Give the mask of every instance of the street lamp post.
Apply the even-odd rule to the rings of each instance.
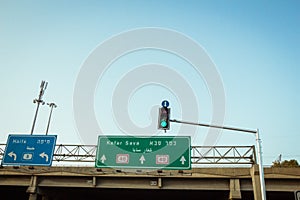
[[[42,97],[47,87],[47,85],[48,83],[44,81],[42,81],[40,87],[40,91],[38,99],[35,99],[34,98],[33,103],[37,103],[37,106],[34,118],[32,127],[31,132],[31,136],[33,133],[35,125],[38,112],[40,104],[44,105],[45,103],[42,99]]]
[[[53,108],[56,108],[58,106],[54,103],[47,103],[48,106],[49,104],[50,109],[51,107],[48,121],[46,132],[46,135],[48,135],[49,128],[52,114]]]

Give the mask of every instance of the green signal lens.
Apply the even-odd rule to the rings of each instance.
[[[167,126],[167,122],[165,121],[161,121],[161,123],[160,123],[162,127],[166,127]]]

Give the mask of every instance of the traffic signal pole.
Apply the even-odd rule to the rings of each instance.
[[[170,122],[172,122],[184,124],[200,126],[205,127],[215,128],[219,129],[223,129],[227,130],[236,131],[248,133],[255,134],[256,138],[256,142],[258,157],[259,174],[260,180],[261,192],[262,200],[266,200],[266,191],[265,187],[264,174],[262,157],[262,153],[261,140],[259,135],[259,131],[258,129],[256,130],[245,129],[233,127],[224,126],[208,124],[191,122],[177,120],[175,119],[170,119]]]

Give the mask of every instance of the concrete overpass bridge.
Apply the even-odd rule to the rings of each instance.
[[[258,165],[256,163],[255,150],[253,146],[234,147],[230,146],[208,147],[199,146],[192,148],[192,158],[193,168],[190,170],[155,170],[94,168],[96,146],[92,145],[57,145],[54,156],[52,167],[25,166],[1,166],[0,171],[0,190],[1,200],[8,199],[44,200],[79,199],[116,199],[120,198],[125,199],[167,199],[171,198],[176,199],[181,199],[185,198],[192,199],[210,200],[215,199],[220,200],[227,199],[260,200],[261,196]],[[282,199],[287,200],[295,200],[294,192],[300,190],[300,168],[264,168],[267,199],[272,200]],[[5,143],[0,146],[0,160],[3,158]]]

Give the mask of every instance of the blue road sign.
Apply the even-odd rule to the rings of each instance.
[[[10,134],[8,137],[3,159],[2,164],[5,165],[18,165],[39,166],[51,166],[57,136],[55,135],[16,135]]]
[[[167,100],[163,100],[165,101],[162,101],[161,105],[163,105],[161,106],[167,108],[169,106],[169,102]]]

